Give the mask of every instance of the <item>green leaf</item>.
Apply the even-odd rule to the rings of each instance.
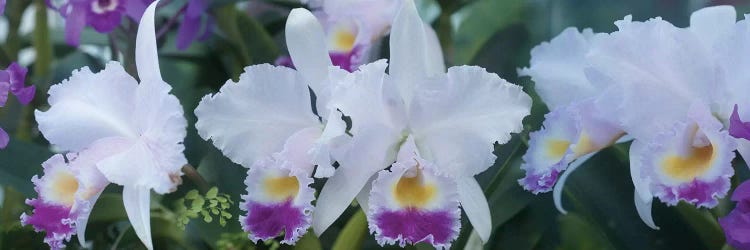
[[[364,212],[360,208],[349,220],[339,234],[334,243],[332,249],[335,250],[360,249],[362,248],[362,245],[368,234],[367,220]]]
[[[218,188],[217,187],[213,187],[207,191],[205,197],[208,199],[213,199],[217,197],[218,192]]]
[[[198,190],[192,190],[185,194],[185,199],[194,199],[198,197],[199,195],[199,194]]]
[[[31,180],[32,176],[42,174],[42,168],[41,163],[48,159],[53,154],[45,147],[20,141],[15,138],[11,138],[10,142],[7,148],[0,150],[0,179],[0,184],[6,185],[12,187],[22,193],[27,197],[32,197],[36,196]]]
[[[451,17],[451,21],[455,30],[453,47],[455,55],[455,60],[454,64],[459,65],[469,64],[485,44],[496,33],[506,27],[521,20],[522,15],[526,2],[522,0],[481,0],[467,6],[454,13]]]
[[[321,243],[314,233],[313,234],[312,230],[308,230],[308,232],[301,238],[299,240],[296,244],[294,248],[294,249],[313,250],[319,250],[323,249]],[[350,249],[354,249],[356,248],[352,248]]]
[[[559,250],[587,250],[610,249],[615,249],[601,232],[601,230],[594,225],[574,213],[570,213],[568,214],[559,216],[561,238],[562,242],[558,249]]]

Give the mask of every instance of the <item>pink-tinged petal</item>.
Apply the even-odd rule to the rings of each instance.
[[[372,186],[367,214],[370,231],[374,233],[379,244],[397,244],[402,247],[408,244],[415,244],[421,242],[429,243],[439,249],[450,249],[451,242],[456,239],[460,230],[460,218],[459,197],[456,183],[453,179],[437,174],[431,170],[435,167],[417,155],[411,158],[404,158],[393,164],[390,171],[385,170],[381,171]]]
[[[295,69],[295,67],[290,56],[280,56],[274,61],[274,65],[278,66],[282,66],[290,68]]]
[[[240,203],[240,208],[248,214],[238,217],[244,231],[249,233],[249,238],[254,242],[271,239],[283,233],[285,238],[280,243],[293,244],[304,234],[310,226],[313,207],[311,203],[314,199],[314,189],[309,187],[313,181],[308,172],[291,170],[282,168],[285,163],[283,159],[271,157],[257,161],[249,170],[246,182],[248,194],[242,196],[243,202]]]
[[[70,213],[75,200],[75,194],[79,184],[70,168],[61,154],[53,156],[42,164],[44,168],[44,173],[42,177],[34,176],[32,180],[39,198],[26,200],[26,203],[34,208],[33,215],[21,214],[21,225],[32,225],[37,232],[45,231],[46,235],[44,241],[53,249],[60,249],[65,247],[65,242],[70,240],[71,236],[75,233],[75,215]]]
[[[64,15],[65,19],[65,39],[68,44],[74,46],[78,46],[80,41],[80,35],[85,27],[87,20],[87,8],[85,5],[77,4],[71,4],[70,6],[71,10],[69,14]]]
[[[735,104],[732,113],[730,117],[729,134],[734,137],[743,139],[750,140],[750,122],[743,122],[739,116],[738,109],[738,105]]]
[[[0,149],[6,148],[9,142],[10,138],[6,131],[1,128],[0,129]]]
[[[734,172],[731,162],[735,156],[734,151],[736,147],[734,140],[726,131],[722,130],[723,125],[702,105],[697,104],[692,106],[686,122],[677,122],[671,130],[660,134],[647,146],[645,153],[641,158],[642,162],[641,177],[650,179],[650,191],[661,200],[670,205],[676,205],[681,199],[696,206],[710,208],[718,205],[718,200],[726,195],[731,185],[730,179]]]

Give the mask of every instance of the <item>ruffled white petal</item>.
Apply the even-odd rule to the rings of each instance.
[[[404,104],[395,87],[395,82],[391,81],[385,73],[385,68],[388,66],[384,59],[361,66],[356,72],[349,74],[337,69],[331,69],[331,78],[337,86],[333,93],[335,97],[330,104],[332,108],[339,109],[345,115],[350,117],[352,121],[351,133],[356,136],[369,126],[379,126],[390,129],[395,133],[400,133],[405,127],[405,121]]]
[[[492,220],[489,206],[487,200],[481,187],[473,177],[465,177],[456,180],[457,182],[459,198],[460,204],[483,243],[488,243],[492,230]]]
[[[632,22],[629,16],[624,19],[616,22],[619,30],[609,35],[608,39],[603,39],[592,46],[587,58],[591,66],[591,75],[598,75],[600,79],[606,79],[617,86],[621,96],[618,115],[625,131],[637,138],[653,138],[658,131],[669,128],[674,122],[684,118],[691,103],[695,101],[707,102],[714,92],[720,79],[716,72],[716,64],[712,61],[709,53],[695,34],[688,30],[675,27],[671,24],[658,18],[642,22]]]
[[[384,170],[380,172],[377,178],[372,184],[367,213],[369,227],[379,244],[399,244],[402,248],[407,244],[415,244],[419,242],[427,242],[439,249],[446,249],[450,247],[452,241],[456,239],[460,230],[460,217],[458,185],[454,179],[440,175],[432,171],[437,168],[419,156],[411,142],[412,146],[408,146],[412,140],[408,140],[399,152],[399,161],[393,164],[390,171]],[[466,212],[478,212],[473,209]]]
[[[272,239],[284,232],[284,239],[280,243],[289,244],[294,244],[300,237],[306,233],[310,225],[313,209],[312,202],[315,198],[315,190],[308,186],[313,183],[310,173],[296,169],[288,169],[289,162],[282,158],[270,157],[257,161],[248,171],[248,175],[245,181],[247,194],[242,196],[243,201],[239,205],[242,210],[247,212],[246,216],[239,217],[243,230],[249,233],[249,237],[253,242]]]
[[[531,98],[523,92],[520,86],[514,85],[479,67],[461,66],[450,68],[447,74],[432,79],[419,86],[410,110],[410,126],[420,151],[424,158],[434,162],[440,167],[439,171],[450,176],[472,176],[482,172],[493,164],[496,157],[493,153],[495,142],[506,143],[511,137],[511,133],[522,131],[522,119],[530,113]]]
[[[111,62],[106,65],[105,69],[97,73],[93,73],[86,67],[74,72],[69,79],[50,87],[48,101],[51,108],[45,112],[35,111],[35,116],[41,132],[50,143],[59,147],[63,150],[80,151],[99,139],[114,136],[122,136],[133,137],[139,135],[134,126],[132,116],[136,89],[138,85],[134,78],[127,74],[119,63]]]
[[[294,133],[304,128],[321,125],[311,110],[309,91],[302,77],[292,69],[267,65],[248,66],[237,83],[229,81],[223,86],[217,94],[205,96],[201,101],[195,112],[198,118],[196,127],[201,137],[207,140],[212,140],[214,145],[218,148],[231,160],[244,166],[250,166],[259,158],[281,150],[286,139]]]
[[[750,90],[750,73],[747,69],[750,65],[750,57],[744,55],[750,54],[750,20],[747,19],[737,22],[730,33],[731,35],[725,39],[718,40],[714,48],[716,52],[714,54],[723,72],[724,80],[714,97],[717,102],[718,107],[715,111],[722,120],[728,125],[728,120],[736,103],[739,107],[740,117],[750,117],[750,109],[742,107],[750,107],[750,98],[746,97]]]
[[[600,87],[590,82],[584,74],[584,69],[587,65],[586,55],[595,39],[594,33],[589,29],[585,29],[581,32],[572,27],[564,30],[549,42],[545,42],[533,48],[531,54],[530,66],[519,70],[519,76],[530,76],[535,83],[535,89],[545,103],[551,110],[563,105],[569,104],[575,101],[584,99],[598,94]]]
[[[127,216],[136,234],[148,250],[149,249],[154,249],[153,246],[151,234],[150,217],[150,191],[148,188],[130,185],[123,187],[123,201]]]

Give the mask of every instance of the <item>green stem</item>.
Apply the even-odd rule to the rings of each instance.
[[[208,183],[197,171],[192,165],[188,164],[187,164],[182,167],[182,170],[185,177],[190,180],[197,186],[201,193],[206,193],[211,187]]]

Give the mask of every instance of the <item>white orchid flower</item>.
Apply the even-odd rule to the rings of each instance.
[[[722,124],[722,120],[728,120],[728,116],[717,116],[719,110],[729,108],[734,104],[725,104],[725,100],[718,92],[722,89],[724,78],[722,67],[713,56],[714,47],[710,45],[723,30],[730,30],[736,21],[736,14],[733,8],[713,7],[697,11],[692,15],[690,28],[678,28],[658,18],[642,22],[632,22],[629,17],[616,23],[619,29],[589,55],[592,72],[617,85],[622,92],[615,112],[623,129],[635,139],[630,149],[631,174],[636,191],[634,200],[639,213],[646,224],[653,228],[657,228],[650,214],[651,203],[654,196],[668,205],[675,205],[681,200],[699,207],[711,208],[718,204],[718,200],[726,195],[730,187],[730,178],[734,173],[731,163],[737,145]],[[722,28],[723,19],[730,28]],[[710,26],[710,31],[701,31]]]
[[[563,213],[567,213],[562,206],[562,190],[568,176],[596,152],[616,142],[624,133],[607,109],[602,108],[612,101],[608,95],[616,92],[612,85],[602,81],[590,81],[587,77],[585,69],[588,65],[586,57],[593,45],[606,38],[608,34],[594,33],[589,29],[585,29],[581,32],[574,28],[567,28],[555,38],[532,49],[530,67],[518,70],[520,76],[530,76],[535,83],[535,89],[550,110],[546,117],[541,130],[530,133],[529,148],[523,157],[524,163],[521,167],[526,171],[526,176],[518,181],[522,186],[535,194],[552,191],[556,207]]]
[[[21,220],[39,230],[46,230],[48,243],[54,248],[62,247],[64,242],[76,231],[81,244],[85,245],[84,233],[89,212],[98,196],[109,182],[123,186],[123,200],[127,215],[137,235],[148,249],[153,249],[150,226],[150,190],[162,194],[174,191],[181,182],[181,169],[187,162],[183,154],[184,147],[182,142],[186,134],[186,121],[183,116],[183,109],[175,96],[169,94],[171,87],[163,81],[160,74],[155,36],[154,17],[157,0],[147,8],[141,20],[136,41],[136,62],[140,83],[126,73],[120,64],[115,62],[108,63],[104,70],[94,74],[86,67],[72,73],[71,78],[51,87],[49,91],[49,110],[35,112],[40,131],[51,144],[70,152],[65,159],[60,155],[56,155],[46,162],[44,176],[34,179],[40,198],[27,202],[35,208],[33,216],[24,215]]]
[[[313,229],[318,234],[324,232],[348,206],[356,196],[366,213],[371,230],[380,244],[392,244],[397,242],[401,245],[427,242],[438,248],[448,248],[458,235],[460,224],[460,207],[462,207],[484,242],[488,241],[491,230],[491,221],[489,207],[480,186],[473,177],[491,166],[496,158],[493,152],[495,142],[506,143],[511,137],[511,133],[521,131],[523,118],[529,114],[531,99],[520,88],[479,67],[467,66],[452,67],[445,72],[441,51],[435,35],[421,20],[412,1],[405,1],[393,23],[390,40],[391,58],[389,74],[384,73],[387,65],[383,60],[363,66],[352,75],[333,68],[329,76],[337,85],[331,103],[352,119],[351,131],[353,138],[346,154],[337,158],[340,166],[321,190],[313,220]]]
[[[330,177],[334,172],[332,155],[346,139],[345,133],[346,125],[341,118],[341,113],[327,106],[331,89],[328,83],[328,68],[332,66],[325,43],[323,29],[312,13],[304,9],[293,9],[289,15],[286,26],[287,46],[298,70],[268,65],[248,66],[238,82],[229,81],[215,94],[204,97],[195,111],[198,118],[196,127],[203,138],[210,141],[234,162],[249,168],[246,182],[248,195],[242,195],[243,201],[239,207],[248,214],[240,217],[240,222],[252,241],[271,239],[284,232],[283,243],[293,244],[306,232],[310,225],[315,190],[309,187],[314,177]],[[315,107],[311,106],[310,88],[315,94]],[[313,111],[314,107],[319,117]]]

